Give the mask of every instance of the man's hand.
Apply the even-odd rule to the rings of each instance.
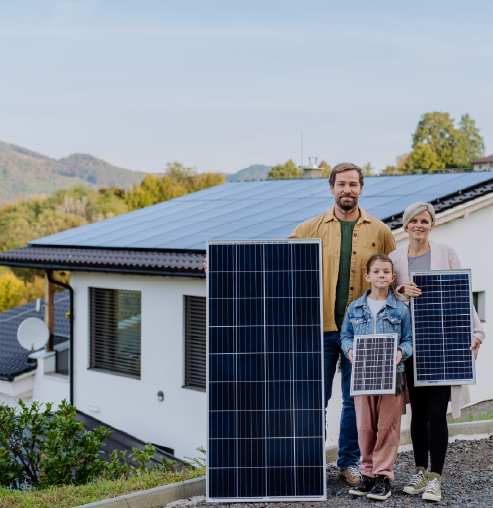
[[[414,282],[409,281],[405,284],[404,291],[404,295],[408,298],[413,297],[417,297],[421,296],[422,292],[421,291]]]
[[[348,353],[348,357],[351,364],[353,363],[353,349],[349,349]]]
[[[397,352],[396,359],[396,365],[400,365],[399,364],[401,361],[403,356],[402,351],[398,350]]]
[[[205,273],[207,273],[207,259],[204,259],[204,260],[203,264]]]
[[[475,351],[475,359],[477,360],[479,349],[481,345],[481,342],[478,340],[480,339],[475,338],[474,341],[473,345],[469,349]]]

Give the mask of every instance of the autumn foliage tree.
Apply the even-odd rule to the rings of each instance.
[[[140,185],[135,184],[126,194],[125,201],[130,211],[138,209],[165,201],[220,184],[225,183],[223,175],[219,173],[206,173],[198,174],[195,168],[187,168],[178,162],[173,163],[168,163],[165,174],[161,176],[153,175],[147,175]]]
[[[291,158],[286,163],[277,165],[273,167],[270,171],[268,175],[268,179],[298,179],[302,177],[300,171]]]
[[[468,114],[463,115],[457,127],[455,125],[455,120],[447,113],[434,112],[424,114],[419,122],[413,137],[412,150],[403,168],[407,172],[414,170],[430,170],[436,172],[442,169],[455,168],[470,168],[472,160],[484,156],[484,142],[474,121]]]

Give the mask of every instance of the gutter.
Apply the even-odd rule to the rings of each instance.
[[[69,340],[70,344],[70,368],[69,372],[70,388],[70,392],[69,401],[72,406],[74,405],[74,289],[70,285],[54,279],[52,270],[45,268],[48,280],[52,283],[59,286],[69,290],[70,294],[70,336]]]

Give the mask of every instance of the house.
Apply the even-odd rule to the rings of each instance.
[[[206,283],[202,265],[207,239],[285,239],[297,224],[327,210],[334,202],[326,179],[243,182],[228,183],[96,223],[69,230],[30,242],[28,246],[0,254],[0,264],[38,268],[46,271],[67,270],[71,272],[70,284],[73,291],[73,359],[72,380],[73,402],[79,410],[141,439],[174,450],[178,457],[196,457],[196,448],[206,444]],[[437,225],[431,235],[435,240],[453,245],[460,257],[463,267],[472,268],[474,297],[488,338],[481,350],[477,365],[477,385],[471,389],[473,403],[493,398],[492,377],[489,360],[493,355],[493,302],[493,276],[489,259],[493,246],[491,227],[493,220],[493,172],[464,173],[428,174],[366,178],[360,205],[369,213],[387,223],[394,233],[398,246],[406,245],[407,235],[402,229],[402,214],[407,206],[418,200],[432,201],[437,211]],[[336,443],[341,409],[340,382],[335,379],[334,394],[328,406],[328,444]],[[48,392],[37,397],[57,398],[58,392]],[[410,423],[406,415],[403,429]]]
[[[31,317],[45,318],[45,311],[46,307],[44,298],[0,313],[0,401],[13,407],[21,397],[27,404],[32,400],[43,402],[57,402],[69,397],[69,320],[66,316],[69,311],[69,291],[63,291],[54,295],[54,351],[47,353],[43,351],[31,352],[22,348],[17,339],[17,329],[24,320]]]
[[[472,161],[472,166],[473,164],[474,171],[484,171],[493,170],[493,155],[490,155],[490,156],[482,158]]]

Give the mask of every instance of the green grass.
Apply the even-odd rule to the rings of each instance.
[[[461,418],[457,419],[452,419],[451,418],[450,423],[459,423],[476,421],[480,421],[489,420],[493,419],[493,411],[489,412],[485,412],[487,413],[480,412],[479,415],[474,415],[470,412],[468,417],[461,416]]]
[[[118,480],[98,480],[88,485],[51,487],[44,490],[14,491],[0,490],[0,508],[69,508],[140,491],[147,490],[152,488],[199,477],[205,475],[205,468],[200,468],[193,470],[187,470],[169,473],[150,471],[138,474],[128,479],[123,478]]]

